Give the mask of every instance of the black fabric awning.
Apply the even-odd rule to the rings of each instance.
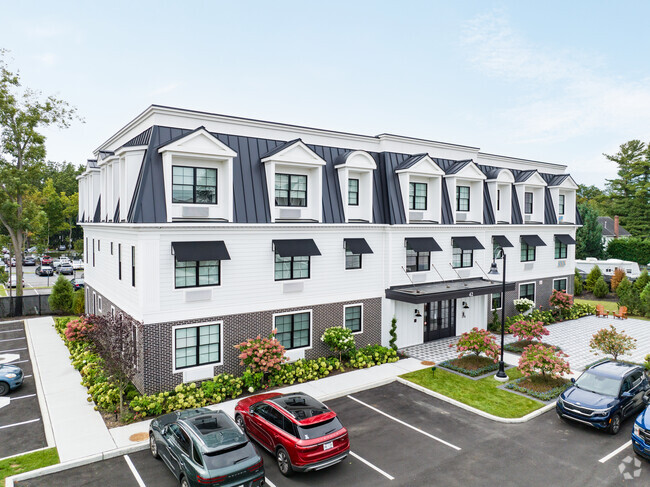
[[[172,246],[176,260],[180,262],[195,261],[220,260],[231,260],[224,241],[200,241],[198,242],[172,242]]]
[[[494,236],[493,237],[493,241],[497,243],[501,248],[504,248],[513,247],[513,244],[505,237],[507,236],[500,235],[496,235]]]
[[[537,235],[521,235],[521,240],[528,245],[531,246],[537,247],[538,246],[546,246],[546,243]]]
[[[472,236],[473,237],[452,237],[453,242],[455,246],[463,250],[477,250],[484,249],[483,245],[479,241],[477,238]]]
[[[353,238],[351,239],[344,239],[345,248],[354,254],[370,254],[374,253],[364,238]]]
[[[422,237],[418,238],[405,238],[406,246],[412,250],[417,252],[421,252],[442,251],[441,247],[437,243],[432,237]]]
[[[276,253],[281,257],[312,256],[321,255],[321,254],[313,239],[297,239],[295,240],[273,240],[273,245]]]
[[[392,287],[385,290],[385,297],[389,299],[415,304],[419,304],[454,299],[469,298],[477,296],[501,292],[503,283],[499,281],[492,281],[480,278],[465,279],[441,282],[426,283]],[[506,291],[513,291],[515,288],[515,282],[506,282]]]
[[[566,234],[555,234],[555,239],[567,245],[571,245],[576,243],[576,241],[570,235]]]

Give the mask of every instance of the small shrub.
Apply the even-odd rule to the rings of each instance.
[[[549,304],[558,308],[564,311],[568,311],[573,305],[573,296],[569,294],[564,291],[558,291],[554,289],[549,299]]]
[[[600,298],[607,296],[609,289],[602,276],[600,277],[599,277],[595,284],[593,288],[593,293],[595,297]]]
[[[355,342],[351,330],[347,328],[339,326],[327,328],[321,337],[321,341],[325,343],[334,353],[338,353],[339,357],[340,361],[343,354],[347,354],[355,348]]]
[[[612,291],[616,291],[616,289],[620,283],[626,276],[625,272],[621,269],[619,268],[615,268],[614,274],[611,279],[610,282],[610,286]]]
[[[369,346],[358,349],[351,354],[349,364],[354,368],[366,368],[385,363],[398,362],[397,352],[390,348],[384,347],[380,345],[367,345]]]
[[[513,301],[514,305],[518,312],[523,313],[524,313],[534,307],[534,303],[532,300],[525,298],[520,298]]]
[[[88,321],[85,317],[80,317],[79,319],[75,319],[68,322],[65,329],[64,333],[66,338],[71,342],[79,341],[83,341],[87,339],[88,335],[92,332],[94,325]]]
[[[52,289],[52,291],[48,299],[49,306],[54,311],[65,313],[69,313],[72,311],[74,290],[72,284],[63,275],[59,275]]]
[[[527,377],[534,375],[540,375],[545,378],[547,377],[556,378],[560,377],[566,373],[571,373],[569,363],[564,359],[569,356],[553,347],[546,347],[540,344],[534,344],[527,347],[524,350],[519,360],[518,369]]]
[[[599,355],[599,352],[612,356],[615,361],[619,355],[624,355],[636,348],[636,339],[625,334],[624,331],[618,332],[613,324],[609,329],[605,328],[600,330],[593,335],[589,345],[594,354]]]
[[[638,314],[642,308],[640,294],[637,288],[625,277],[618,286],[616,293],[618,297],[618,306],[627,306],[629,314]]]
[[[643,291],[650,282],[650,274],[649,274],[647,269],[644,269],[641,273],[639,277],[634,283],[635,286],[639,292]]]
[[[391,327],[389,333],[391,337],[389,341],[389,345],[391,349],[397,351],[397,347],[396,343],[397,337],[397,320],[395,316],[394,316],[391,321]]]
[[[515,323],[510,326],[511,333],[520,340],[526,340],[530,341],[535,340],[541,341],[543,336],[549,335],[549,332],[542,321],[529,321],[523,320]]]
[[[241,361],[240,364],[246,367],[254,373],[261,372],[269,372],[273,370],[280,370],[281,364],[288,359],[284,356],[285,352],[285,347],[274,337],[277,330],[273,330],[269,337],[265,338],[258,337],[233,346],[240,351],[239,357]]]
[[[650,316],[650,284],[649,282],[642,291],[640,295],[640,306],[641,310],[645,316]]]
[[[599,278],[602,278],[602,272],[598,265],[594,265],[593,267],[587,276],[585,284],[586,289],[593,292],[595,285]]]
[[[471,331],[463,333],[458,341],[455,345],[456,349],[459,353],[459,358],[471,354],[478,355],[483,354],[496,362],[499,360],[500,347],[496,344],[494,336],[489,331],[475,327]],[[450,344],[451,348],[455,344]]]
[[[579,269],[575,269],[574,278],[574,294],[577,296],[581,295],[583,291],[583,286],[582,279],[578,270]]]
[[[83,289],[79,289],[73,293],[73,298],[72,313],[76,315],[83,315],[85,312],[85,295]]]

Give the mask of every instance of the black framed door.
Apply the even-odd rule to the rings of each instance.
[[[425,303],[424,326],[424,342],[435,340],[456,335],[456,299]]]

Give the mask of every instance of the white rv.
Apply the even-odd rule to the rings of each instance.
[[[634,281],[639,277],[640,273],[639,265],[635,262],[616,259],[599,260],[590,256],[584,260],[575,259],[575,263],[576,267],[584,279],[596,264],[600,269],[606,281],[609,281],[617,268],[622,269],[630,280]]]

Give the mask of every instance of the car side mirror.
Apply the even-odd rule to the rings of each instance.
[[[170,434],[169,426],[167,425],[162,429],[161,434],[166,437],[168,437]]]
[[[576,379],[572,377],[570,380],[571,380],[571,383],[575,384],[576,380]]]
[[[626,398],[634,397],[632,396],[634,395],[633,393],[629,391],[626,391],[621,394],[621,397]]]
[[[249,414],[252,416],[256,416],[256,414],[252,407],[250,407],[249,410]]]

